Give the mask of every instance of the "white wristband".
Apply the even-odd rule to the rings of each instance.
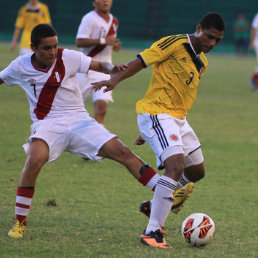
[[[106,42],[105,38],[100,38],[100,43],[101,45],[105,45],[106,43]]]

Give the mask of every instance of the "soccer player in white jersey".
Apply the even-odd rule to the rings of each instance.
[[[250,45],[251,49],[253,49],[256,53],[256,58],[258,63],[258,12],[254,18],[252,23],[251,36],[250,41]],[[250,81],[251,86],[252,84],[253,90],[258,90],[258,64],[257,64],[255,68],[254,72]]]
[[[110,73],[120,69],[124,69],[124,66],[114,66],[108,63],[94,61],[90,58],[77,51],[65,49],[57,48],[58,40],[57,34],[53,27],[47,24],[40,24],[33,29],[31,35],[31,47],[34,53],[19,57],[12,62],[7,68],[0,72],[0,84],[4,83],[9,86],[19,85],[26,92],[30,107],[30,112],[33,123],[31,127],[31,134],[24,146],[27,157],[25,164],[20,177],[20,181],[17,190],[15,211],[16,215],[16,219],[14,225],[8,234],[11,238],[22,238],[26,232],[27,222],[27,218],[34,193],[35,184],[38,175],[43,165],[58,158],[65,150],[81,157],[87,157],[94,161],[99,161],[104,158],[108,158],[116,161],[124,165],[139,182],[153,190],[159,177],[155,170],[146,164],[123,144],[118,140],[117,136],[113,134],[91,117],[85,109],[81,92],[77,83],[76,78],[76,73],[87,73],[89,69],[101,72]]]
[[[88,13],[83,17],[79,26],[76,38],[76,44],[86,56],[91,56],[94,60],[112,63],[112,51],[119,51],[121,47],[120,39],[116,38],[118,25],[118,21],[110,12],[112,4],[112,0],[92,0],[95,10]],[[93,71],[89,71],[88,75],[79,73],[77,79],[82,92],[84,102],[86,102],[91,93],[94,105],[94,117],[99,123],[104,124],[104,120],[107,110],[108,102],[113,102],[112,91],[105,93],[101,90],[97,92],[90,91],[92,87],[91,83],[96,81],[109,79],[109,75]]]

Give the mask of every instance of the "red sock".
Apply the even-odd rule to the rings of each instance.
[[[26,219],[29,212],[30,207],[34,193],[34,187],[19,187],[17,188],[16,199],[16,208],[15,206],[16,219],[21,223],[23,222],[24,226],[25,225],[26,227],[27,223]]]
[[[159,180],[160,176],[161,175],[157,174],[155,170],[151,167],[147,165],[145,165],[141,168],[140,172],[141,176],[138,180],[140,183],[154,191],[158,180]]]

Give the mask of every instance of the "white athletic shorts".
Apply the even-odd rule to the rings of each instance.
[[[25,55],[32,53],[34,52],[29,48],[20,48],[19,54],[20,56]]]
[[[160,169],[164,168],[163,162],[169,157],[180,153],[184,154],[185,158],[185,167],[200,164],[204,161],[203,157],[200,143],[196,135],[193,130],[188,123],[186,119],[177,119],[167,114],[160,114],[153,116],[147,113],[142,114],[138,114],[138,119],[137,119],[139,130],[143,138],[147,142],[154,152],[156,156],[157,162],[157,167]]]
[[[109,91],[105,93],[103,92],[105,88],[106,87],[104,87],[97,91],[92,91],[92,87],[93,87],[92,83],[104,80],[108,80],[110,79],[110,75],[102,73],[96,73],[92,74],[95,76],[88,76],[87,74],[81,73],[77,73],[76,77],[83,96],[83,101],[86,102],[91,94],[92,96],[93,103],[94,102],[98,100],[102,100],[106,102],[106,103],[111,102],[113,102],[112,91]]]
[[[40,120],[33,123],[31,127],[31,136],[27,139],[27,143],[23,145],[25,152],[28,153],[30,143],[33,138],[39,138],[43,140],[48,144],[49,150],[49,158],[48,162],[52,161],[56,159],[65,151],[70,152],[78,156],[83,157],[87,157],[94,161],[101,161],[103,158],[97,155],[101,147],[108,141],[117,136],[110,132],[103,126],[97,122],[93,119],[87,114],[79,115],[75,117],[65,117],[53,118],[44,120]]]

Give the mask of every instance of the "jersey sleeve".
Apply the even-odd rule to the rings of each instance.
[[[80,71],[78,72],[83,73],[87,73],[90,67],[90,66],[92,59],[92,58],[87,56],[80,52],[79,51],[81,61],[80,62]]]
[[[91,57],[86,56],[82,53],[74,50],[71,50],[65,49],[63,54],[66,61],[66,66],[70,68],[69,69],[71,75],[75,75],[77,73],[87,73],[89,69],[91,62]]]
[[[208,61],[204,53],[202,52],[200,56],[200,57],[204,64],[203,70],[201,71],[200,76],[202,76],[206,73],[208,65]]]
[[[78,29],[78,31],[76,36],[77,40],[79,38],[90,38],[92,32],[93,22],[93,21],[89,14],[88,14],[86,15],[85,15],[82,19]]]
[[[18,14],[15,25],[16,28],[23,28],[25,25],[25,8],[27,7],[22,7],[18,12]]]
[[[154,43],[149,49],[145,49],[143,52],[139,53],[138,57],[140,57],[145,65],[148,66],[149,66],[157,62],[159,62],[164,60],[168,58],[175,50],[175,45],[171,44],[169,44],[172,39],[174,39],[170,36],[166,37],[165,37]]]
[[[20,70],[19,67],[17,59],[10,63],[10,65],[0,72],[0,77],[4,82],[6,84],[9,86],[14,86],[19,84],[20,80],[20,75],[18,71]]]

